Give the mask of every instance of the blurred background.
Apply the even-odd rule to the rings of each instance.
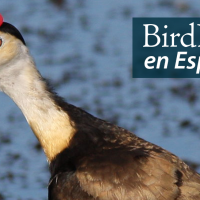
[[[42,75],[49,80],[59,95],[63,96],[68,102],[84,109],[96,116],[117,124],[135,133],[139,136],[160,146],[174,153],[186,161],[200,173],[200,79],[131,79],[132,65],[132,17],[200,17],[200,0],[142,0],[138,1],[128,0],[124,1],[120,0],[57,0],[29,1],[21,0],[13,1],[1,0],[0,12],[6,21],[16,26],[21,32]],[[13,102],[6,96],[0,92],[0,200],[47,200],[47,191],[49,176],[48,165],[44,154],[21,112]]]

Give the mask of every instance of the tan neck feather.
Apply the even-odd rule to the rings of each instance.
[[[49,114],[45,115],[41,114],[41,118],[37,114],[36,119],[28,119],[28,122],[34,133],[35,134],[44,150],[49,162],[51,162],[56,156],[58,154],[63,151],[63,150],[69,146],[71,140],[75,133],[75,130],[72,125],[72,122],[70,122],[69,116],[64,112],[52,110]]]
[[[49,162],[51,162],[56,156],[58,154],[68,147],[71,139],[75,133],[75,129],[67,113],[57,106],[54,102],[49,91],[46,91],[46,83],[42,80],[41,76],[35,67],[34,63],[31,57],[28,53],[27,49],[24,49],[25,55],[22,60],[16,59],[15,66],[11,66],[5,69],[1,76],[0,89],[10,96],[22,111],[24,115],[32,129],[34,133],[38,139],[45,152]]]
[[[45,84],[42,80],[41,84],[38,88],[39,82],[37,82],[37,88],[32,88],[33,91],[26,96],[26,100],[23,104],[19,106],[24,114],[27,120],[35,135],[38,139],[40,143],[43,148],[49,162],[51,162],[56,156],[58,154],[68,147],[70,143],[71,138],[75,135],[75,129],[72,122],[69,117],[67,113],[65,112],[55,104],[49,92],[44,90],[46,89]]]

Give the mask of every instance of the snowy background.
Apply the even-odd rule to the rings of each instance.
[[[16,26],[22,33],[40,71],[45,78],[50,79],[58,94],[65,97],[67,101],[86,110],[94,115],[117,124],[136,133],[137,135],[170,151],[187,161],[200,173],[200,80],[196,79],[131,79],[132,51],[132,17],[200,17],[200,0],[125,0],[73,0],[31,1],[19,0],[13,1],[1,0],[0,10],[6,21]],[[13,102],[5,94],[0,93],[0,200],[47,200],[47,189],[49,177],[48,166],[44,154],[26,122],[21,112]]]

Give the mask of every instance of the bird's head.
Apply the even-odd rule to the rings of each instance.
[[[0,67],[1,65],[0,69],[1,71],[1,67],[2,67],[11,62],[20,55],[21,47],[22,46],[26,45],[24,40],[22,36],[18,30],[12,25],[6,22],[3,22],[3,18],[1,14],[0,16]]]
[[[20,32],[12,25],[8,23],[3,21],[3,17],[0,13],[0,91],[2,91],[10,96],[11,91],[12,93],[17,90],[16,87],[19,90],[25,85],[32,81],[34,76],[38,76],[37,70],[36,70],[33,59],[32,58],[29,53],[28,49],[24,40]]]

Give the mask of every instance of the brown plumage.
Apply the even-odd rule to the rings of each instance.
[[[55,160],[51,162],[50,167],[52,176],[49,187],[49,200],[55,200],[58,194],[58,200],[84,200],[88,199],[105,200],[191,200],[200,199],[200,175],[192,170],[182,161],[178,157],[163,149],[140,138],[124,129],[94,117],[76,107],[63,103],[61,107],[67,112],[74,123],[77,130],[67,149],[56,156]],[[67,191],[67,197],[64,191]]]
[[[49,162],[50,166],[51,178],[49,184],[49,200],[200,200],[200,175],[192,170],[182,161],[178,157],[163,149],[140,138],[124,129],[97,118],[79,108],[65,102],[50,89],[36,68],[23,39],[18,30],[10,24],[4,22],[0,29],[0,38],[3,42],[0,45],[0,89],[13,99],[22,111],[34,133],[38,139],[42,146]]]

